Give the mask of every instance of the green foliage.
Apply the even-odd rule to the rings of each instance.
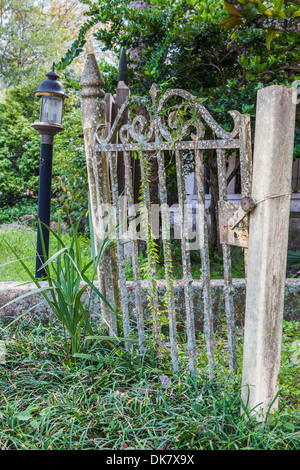
[[[28,199],[24,196],[17,204],[13,206],[5,205],[1,207],[0,214],[0,225],[5,224],[10,224],[12,221],[17,222],[22,222],[23,216],[28,215],[32,215],[36,217],[37,211],[37,201],[34,199]]]
[[[91,347],[89,357],[83,357],[74,365],[65,360],[65,342],[61,326],[55,319],[50,325],[38,318],[28,316],[9,326],[5,331],[1,328],[1,339],[5,341],[6,351],[6,366],[1,368],[0,394],[3,398],[0,404],[0,447],[4,450],[130,450],[149,450],[162,449],[166,454],[170,451],[223,450],[299,450],[299,399],[297,392],[296,378],[290,359],[291,346],[299,337],[299,322],[284,322],[280,402],[280,409],[262,424],[240,412],[240,375],[230,378],[224,364],[227,351],[225,344],[225,335],[219,337],[216,347],[216,353],[219,358],[216,380],[210,384],[205,373],[206,357],[201,352],[205,340],[200,332],[197,341],[200,374],[196,391],[183,367],[177,377],[171,378],[168,387],[161,383],[161,374],[166,374],[171,366],[168,354],[164,351],[162,368],[157,368],[155,354],[152,348],[141,358],[137,348],[127,351],[117,343],[115,347],[105,341],[95,342]],[[180,360],[183,365],[188,361],[188,350],[180,343]],[[238,341],[238,361],[242,364],[242,339]]]
[[[250,23],[255,19],[257,15],[261,15],[267,19],[270,18],[296,18],[300,16],[300,11],[297,2],[280,0],[269,1],[265,3],[258,1],[251,2],[250,0],[239,0],[239,4],[245,6],[242,8],[237,8],[226,1],[224,1],[225,8],[230,15],[221,19],[219,25],[225,29],[226,31],[235,27],[233,34],[243,25]],[[266,46],[269,51],[271,48],[271,43],[274,38],[279,35],[275,28],[269,29],[266,23]],[[286,3],[290,4],[285,9]],[[288,30],[287,25],[284,29]]]
[[[60,219],[58,234],[49,229],[56,240],[57,244],[56,252],[42,265],[41,269],[45,269],[46,275],[47,286],[43,287],[33,273],[28,267],[25,260],[19,258],[17,251],[4,239],[4,242],[15,256],[19,263],[27,273],[33,283],[37,286],[36,290],[20,296],[8,304],[28,296],[39,293],[43,296],[53,313],[61,323],[70,338],[71,344],[70,352],[66,351],[72,357],[86,347],[90,341],[83,337],[83,333],[90,335],[94,334],[89,319],[92,294],[94,293],[101,298],[110,310],[114,311],[112,306],[106,300],[93,283],[95,276],[98,263],[104,252],[111,242],[109,236],[102,240],[96,258],[83,265],[80,242],[77,235],[78,225],[74,228],[70,245],[65,245],[60,235]],[[86,306],[82,301],[82,297],[89,287],[90,290],[89,299]],[[93,273],[90,279],[87,275],[87,271],[92,264],[94,268]],[[45,247],[43,247],[44,254],[46,259]]]
[[[47,62],[50,63],[61,55],[61,44],[69,38],[69,32],[64,30],[59,24],[49,20],[43,2],[30,0],[1,0],[1,7],[0,38],[0,81],[5,87],[10,86],[17,86],[22,80],[27,79],[39,73],[39,70],[44,67]]]
[[[299,388],[300,378],[300,335],[299,322],[293,321],[288,322],[284,321],[283,326],[282,351],[282,362],[280,380],[283,385],[282,390],[285,397],[289,396],[291,398],[295,400],[299,400],[300,392]]]
[[[39,167],[40,137],[30,125],[37,119],[39,111],[39,104],[34,95],[33,91],[42,75],[41,75],[1,93],[0,110],[0,205],[7,204],[12,205],[19,201],[27,195],[28,198],[37,194]]]
[[[258,5],[255,3],[249,3],[243,8],[242,12],[242,16],[246,19],[246,22],[251,22],[257,14],[258,12]]]
[[[54,149],[53,170],[53,192],[56,203],[56,210],[63,211],[65,218],[68,217],[70,221],[74,222],[81,219],[81,227],[86,229],[88,225],[88,185],[86,163],[83,135],[81,124],[80,109],[74,109],[65,116],[64,121],[65,131],[56,137]]]
[[[287,260],[287,265],[290,266],[295,266],[300,267],[300,250],[296,250],[298,251],[288,251]]]
[[[141,227],[143,231],[146,242],[146,255],[145,259],[140,253],[140,268],[141,276],[148,280],[150,288],[147,293],[147,303],[151,316],[154,340],[157,345],[158,357],[160,354],[159,339],[161,327],[161,312],[156,301],[157,297],[156,285],[157,277],[156,266],[159,258],[157,241],[153,237],[151,224],[149,221],[147,211],[149,207],[150,200],[149,185],[150,169],[151,165],[147,155],[139,151],[138,153],[143,177],[141,183],[139,200],[140,198]]]
[[[36,215],[39,177],[40,143],[40,135],[32,128],[32,124],[39,119],[39,112],[40,102],[33,92],[45,78],[43,70],[38,75],[2,92],[0,96],[0,205],[1,209],[0,223],[7,223],[17,219],[27,214]],[[62,72],[61,80],[69,97],[65,102],[63,123],[65,127],[65,131],[55,137],[54,146],[53,173],[53,198],[52,205],[53,213],[52,218],[57,219],[57,211],[64,207],[64,218],[69,221],[76,221],[82,217],[82,230],[87,226],[87,200],[86,195],[88,191],[86,176],[86,169],[82,129],[81,125],[79,108],[80,104],[79,83],[79,77],[71,68]]]
[[[31,278],[26,270],[14,258],[11,250],[9,246],[18,254],[18,258],[26,260],[26,265],[30,272],[34,272],[35,268],[37,234],[36,225],[36,221],[32,221],[31,227],[14,223],[0,228],[0,281],[27,282],[31,280]],[[77,234],[79,241],[81,250],[82,262],[85,265],[89,263],[91,259],[91,241],[80,234]],[[49,255],[50,257],[57,252],[57,242],[55,237],[50,236],[49,245]],[[60,237],[65,246],[70,246],[72,238],[71,230],[62,233]],[[93,267],[91,266],[86,273],[89,277],[93,277]],[[11,220],[15,219],[14,212],[11,216]]]
[[[167,0],[151,2],[155,7],[142,10],[129,8],[130,0],[116,1],[82,2],[90,7],[86,14],[89,21],[100,22],[105,26],[97,31],[97,38],[103,50],[110,50],[118,55],[122,45],[127,51],[141,47],[138,56],[128,54],[129,70],[129,85],[132,93],[144,95],[155,81],[163,91],[172,87],[183,88],[202,98],[206,98],[205,104],[215,115],[217,120],[229,130],[233,124],[227,113],[231,108],[255,116],[256,92],[258,88],[273,84],[290,85],[295,79],[294,66],[298,61],[299,36],[286,33],[276,34],[272,42],[272,50],[268,51],[265,46],[265,32],[251,27],[240,31],[234,42],[234,46],[229,47],[231,40],[218,24],[224,16],[225,11],[222,0],[215,0],[208,2],[191,0],[174,2]],[[110,84],[105,90],[114,94],[116,82],[116,69],[105,67],[105,81]]]

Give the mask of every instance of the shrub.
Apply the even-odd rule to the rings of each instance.
[[[74,109],[66,116],[64,121],[65,131],[56,137],[54,149],[53,170],[53,191],[55,200],[54,207],[57,210],[61,209],[69,221],[74,223],[80,219],[82,220],[80,228],[85,231],[88,226],[88,185],[83,135],[81,124],[80,109]]]

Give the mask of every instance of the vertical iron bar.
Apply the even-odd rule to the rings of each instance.
[[[104,209],[108,204],[104,179],[107,172],[104,167],[107,166],[107,155],[103,151],[100,155],[93,147],[92,154],[93,177],[97,183],[95,186],[95,191],[96,195],[98,212],[99,232],[97,235],[97,240],[98,246],[96,247],[97,255],[101,238],[105,240],[105,229],[104,220],[105,218]],[[116,304],[113,285],[113,271],[111,251],[109,247],[103,254],[102,258],[99,262],[98,271],[100,290],[103,288],[101,292],[105,293],[106,298],[112,307],[116,309]],[[101,311],[103,320],[108,326],[110,335],[117,335],[117,325],[116,314],[108,309],[103,301],[101,304]]]
[[[203,151],[201,151],[195,146],[195,161],[197,186],[198,218],[198,225],[200,249],[203,284],[204,316],[204,327],[207,349],[209,376],[211,381],[215,375],[215,361],[214,356],[215,352],[213,318],[211,289],[209,251],[208,242],[208,233],[206,212],[205,205],[204,175],[203,160]]]
[[[166,173],[164,159],[164,151],[158,151],[157,154],[160,191],[160,198],[162,221],[162,235],[163,243],[164,261],[166,285],[166,292],[165,297],[168,309],[169,329],[172,362],[173,368],[173,373],[178,373],[178,360],[177,337],[176,318],[173,281],[171,248],[170,241],[170,215],[167,200]]]
[[[229,367],[230,372],[236,372],[237,367],[236,352],[235,327],[235,318],[233,302],[232,270],[231,267],[231,251],[230,246],[226,244],[222,244],[224,272],[224,287],[225,307],[227,327],[228,341]],[[218,180],[219,188],[219,197],[220,201],[227,201],[227,189],[226,166],[225,150],[217,149]]]
[[[111,178],[112,196],[114,208],[116,241],[119,278],[119,285],[121,297],[121,306],[123,322],[123,329],[124,337],[130,338],[130,325],[128,303],[128,295],[126,283],[124,249],[120,236],[120,209],[118,185],[117,166],[117,159],[116,152],[108,152],[108,156],[110,167]],[[125,346],[127,350],[131,349],[132,344],[128,342],[125,342]]]
[[[143,315],[142,300],[140,278],[139,266],[138,259],[138,244],[136,234],[133,229],[128,232],[131,240],[132,252],[132,260],[133,274],[135,286],[135,301],[137,317],[137,324],[139,343],[140,351],[142,354],[145,350],[144,319]],[[130,152],[125,151],[124,154],[125,172],[126,188],[126,192],[128,200],[128,214],[129,218],[133,217],[135,216],[134,203],[133,174],[131,164],[131,156]],[[129,225],[133,227],[133,223]]]
[[[148,296],[148,304],[152,321],[154,337],[154,341],[156,348],[159,363],[160,361],[162,346],[160,317],[157,288],[157,281],[155,260],[151,255],[149,262],[149,278],[148,287],[149,291]],[[146,243],[148,251],[151,244],[152,231],[151,228],[151,205],[150,200],[149,177],[149,165],[148,158],[146,153],[140,152],[141,186],[142,193],[141,216],[145,232]]]
[[[185,180],[183,159],[183,155],[182,151],[175,150],[175,155],[177,175],[178,195],[179,210],[181,225],[181,245],[182,257],[183,275],[185,300],[186,320],[186,324],[188,341],[189,363],[189,367],[192,375],[197,376],[197,364],[196,341],[195,326],[193,305],[192,292],[192,284],[191,265],[189,248],[188,227],[188,217]]]

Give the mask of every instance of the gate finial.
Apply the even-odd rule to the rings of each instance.
[[[104,128],[105,122],[105,114],[104,89],[103,91],[104,81],[100,71],[94,54],[88,54],[83,71],[80,83],[82,88],[81,97],[82,101],[81,106],[81,116],[83,129],[88,128],[93,128],[94,130],[100,125]]]
[[[103,88],[105,84],[94,54],[91,53],[87,55],[86,61],[84,67],[81,79],[80,84],[82,88],[83,98],[86,94],[87,97],[90,94],[100,96],[104,97],[104,93]]]

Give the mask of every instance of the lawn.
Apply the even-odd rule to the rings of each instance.
[[[24,259],[31,272],[35,272],[36,229],[16,224],[9,224],[0,226],[0,281],[25,281],[30,280],[26,272],[18,262],[11,263],[15,258],[7,244],[8,243],[18,253],[18,257]],[[238,248],[232,248],[232,273],[234,278],[244,278],[244,262],[242,250]],[[172,242],[173,265],[173,273],[174,279],[182,279],[182,268],[180,242],[176,240]],[[211,261],[211,277],[214,279],[223,279],[223,262],[221,256],[215,254]],[[200,252],[195,250],[191,252],[191,265],[192,275],[194,279],[201,279],[201,271]],[[91,258],[91,244],[88,238],[80,236],[81,252],[83,260],[87,265]],[[162,279],[165,275],[162,248],[159,251],[159,263],[157,267],[157,278]],[[133,280],[133,274],[131,262],[127,259],[125,264],[127,281]],[[54,237],[50,236],[49,256],[57,251],[56,242]],[[66,233],[61,236],[64,243],[70,242],[71,238],[70,234]],[[139,262],[141,267],[146,261],[146,255],[140,254]],[[92,274],[92,267],[89,273]],[[143,273],[141,270],[141,275],[143,278]]]
[[[36,230],[22,225],[14,224],[2,225],[0,228],[0,281],[13,281],[17,282],[22,281],[28,281],[31,279],[19,262],[17,262],[15,257],[10,248],[11,247],[17,252],[18,258],[23,259],[29,269],[33,273],[35,272],[36,234]],[[91,257],[90,241],[82,236],[81,238],[81,248],[82,255],[86,262],[90,261]],[[56,239],[50,235],[49,256],[57,251]],[[61,235],[62,241],[66,244],[71,241],[71,236],[67,233]]]
[[[242,341],[239,336],[238,349],[238,374],[234,377],[228,376],[226,340],[221,331],[216,336],[216,379],[212,382],[208,381],[207,366],[203,334],[199,334],[197,339],[199,376],[197,387],[186,372],[188,357],[184,341],[180,348],[180,372],[175,378],[170,374],[171,366],[168,348],[164,349],[162,364],[158,367],[150,339],[145,355],[140,356],[135,345],[131,352],[126,352],[121,346],[106,342],[96,342],[89,347],[88,356],[81,357],[74,363],[68,355],[69,344],[56,320],[51,324],[42,323],[39,318],[27,316],[2,331],[1,339],[6,342],[6,361],[1,366],[0,449],[52,450],[105,450],[109,449],[158,450],[239,450],[243,449],[260,450],[300,450],[300,438],[299,357],[295,348],[295,341],[299,341],[299,325],[295,322],[284,323],[280,402],[279,410],[262,423],[247,417],[247,413],[240,414],[240,396]]]

